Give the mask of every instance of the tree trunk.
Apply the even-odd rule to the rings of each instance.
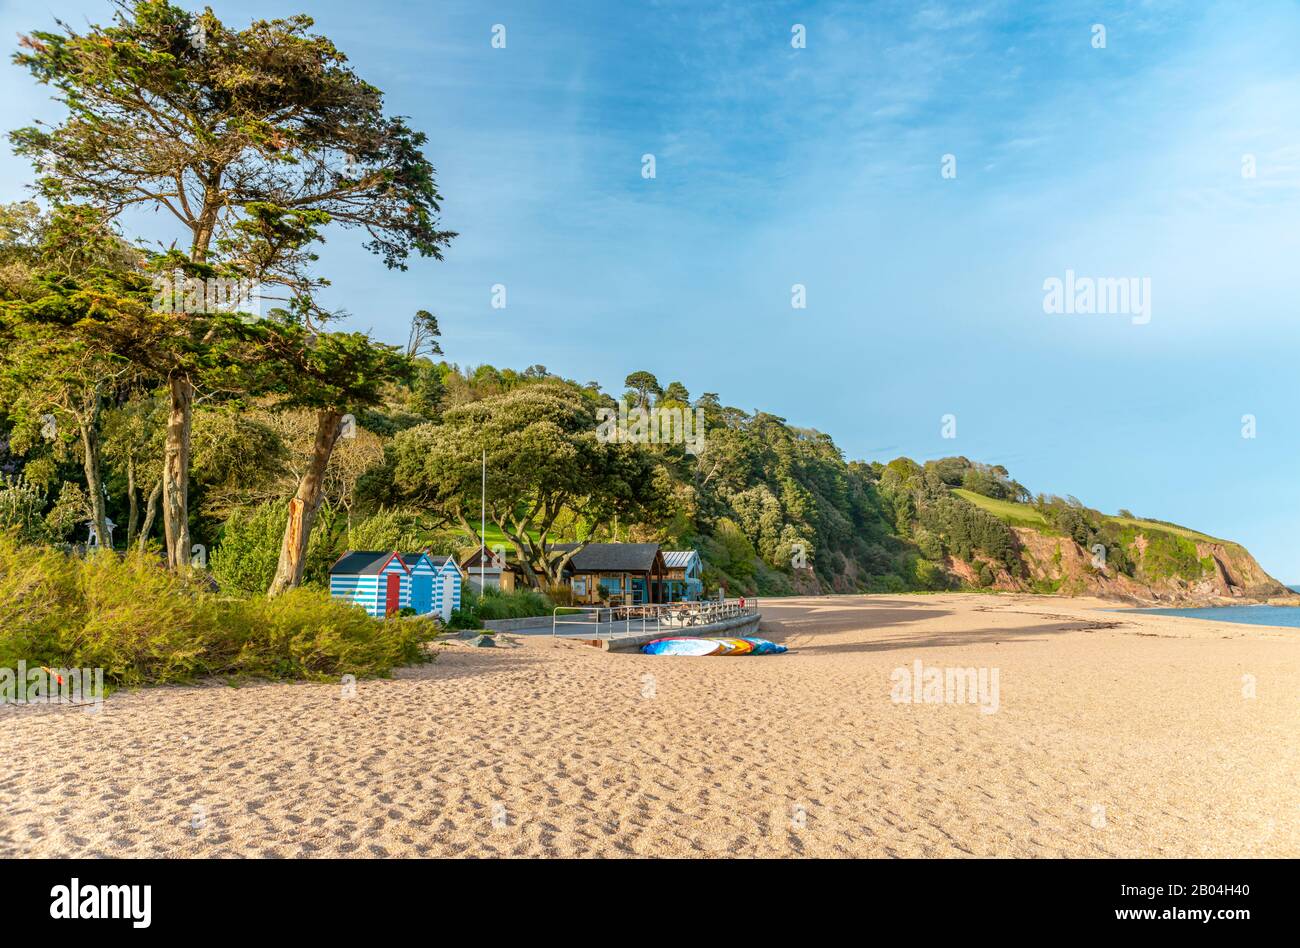
[[[146,512],[139,536],[139,551],[144,553],[157,513],[164,486],[164,480],[160,478],[153,488],[147,501]]]
[[[170,402],[164,457],[163,486],[163,514],[168,567],[176,571],[187,571],[190,563],[190,540],[187,497],[193,394],[193,387],[185,375],[173,375],[169,380]]]
[[[83,466],[90,498],[92,521],[95,527],[97,542],[101,548],[112,549],[107,526],[106,504],[101,476],[98,428],[100,410],[100,390],[96,386],[89,394],[78,419],[83,449]]]
[[[532,556],[520,538],[514,533],[500,520],[494,517],[494,521],[506,537],[515,547],[520,566],[524,572],[531,588],[541,590],[541,582],[532,564]]]
[[[299,483],[295,496],[290,500],[286,526],[282,541],[277,571],[267,596],[274,597],[301,584],[306,554],[311,533],[322,498],[324,476],[336,441],[340,432],[342,413],[334,409],[322,409],[317,414],[317,430],[310,461]]]
[[[132,546],[139,523],[139,508],[135,478],[135,466],[133,457],[128,456],[127,463],[127,490],[129,510],[126,539],[126,545],[128,549]]]

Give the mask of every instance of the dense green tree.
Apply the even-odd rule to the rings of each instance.
[[[637,405],[644,408],[650,405],[650,396],[658,397],[663,393],[657,379],[652,373],[645,371],[636,371],[627,376],[624,383],[626,387],[637,394]]]
[[[339,435],[351,436],[355,431],[344,430],[345,414],[379,402],[388,384],[410,380],[411,360],[395,348],[377,343],[362,333],[312,333],[293,323],[268,323],[258,327],[257,351],[264,354],[264,379],[257,387],[272,393],[276,405],[285,408],[305,408],[315,412],[315,438],[307,464],[290,499],[277,571],[268,593],[273,597],[301,584],[308,545],[322,498],[327,468]]]
[[[441,423],[418,426],[398,434],[393,443],[393,473],[405,499],[462,528],[480,546],[483,541],[479,531],[482,459],[486,450],[487,518],[509,539],[534,585],[556,582],[577,549],[563,553],[551,549],[564,514],[587,525],[583,547],[597,530],[618,515],[625,523],[660,514],[655,456],[636,445],[603,443],[596,437],[594,415],[586,399],[570,384],[542,381],[445,412]]]
[[[66,291],[82,281],[114,280],[130,272],[132,257],[99,216],[85,209],[62,207],[50,216],[33,212],[29,204],[0,208],[0,258],[8,261],[5,298],[0,300],[0,389],[16,424],[43,430],[45,438],[62,443],[74,435],[86,482],[90,519],[102,544],[108,544],[107,509],[101,462],[100,421],[107,400],[130,388],[140,374],[130,362],[103,350],[87,337],[67,330],[65,320],[79,318],[98,301],[89,295],[74,301]],[[59,320],[44,319],[49,299],[55,299]]]
[[[162,0],[123,2],[111,25],[24,35],[15,61],[54,89],[68,116],[55,127],[31,126],[11,134],[17,151],[31,158],[39,171],[39,189],[51,201],[89,204],[113,217],[130,206],[165,211],[177,221],[187,244],[159,259],[158,266],[183,269],[189,276],[239,278],[282,289],[288,310],[305,315],[318,313],[313,294],[322,281],[309,273],[314,258],[308,249],[328,223],[364,229],[370,248],[390,267],[403,267],[411,252],[437,258],[454,234],[437,229],[438,199],[433,169],[421,151],[426,137],[384,112],[381,92],[355,74],[329,39],[310,32],[313,20],[306,16],[256,21],[243,30],[227,28],[209,9],[197,15]],[[189,560],[188,481],[193,400],[205,349],[226,327],[203,306],[198,312],[169,312],[146,348],[133,354],[166,378],[170,402],[164,469],[164,515],[169,563],[182,569]],[[129,334],[118,333],[118,355],[131,350]]]
[[[689,406],[690,402],[690,398],[689,393],[685,386],[679,381],[670,382],[663,392],[662,397],[663,402],[670,402],[679,404],[682,406]]]

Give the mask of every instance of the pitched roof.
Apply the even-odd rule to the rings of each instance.
[[[653,570],[660,547],[655,543],[591,543],[575,554],[571,562],[572,569],[578,572],[609,572],[626,571],[639,572]],[[578,543],[553,544],[551,550],[565,552],[575,548]]]
[[[399,555],[391,551],[346,551],[330,568],[330,574],[374,575],[383,572],[389,561]]]
[[[421,551],[413,552],[399,553],[398,555],[408,568],[413,568],[421,557],[429,556],[425,552]],[[432,557],[429,559],[436,569],[439,564],[433,561]]]
[[[664,551],[663,554],[666,568],[686,568],[690,563],[692,559],[698,556],[696,550],[687,550],[685,551]]]

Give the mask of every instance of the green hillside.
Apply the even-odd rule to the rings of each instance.
[[[953,488],[952,492],[967,501],[991,513],[1014,526],[1024,526],[1044,529],[1048,524],[1044,516],[1030,504],[995,499],[961,488]]]
[[[967,501],[993,514],[1013,526],[1022,526],[1051,530],[1050,525],[1043,515],[1033,504],[995,499],[961,488],[953,488],[953,492]],[[1211,536],[1185,527],[1166,522],[1133,517],[1102,515],[1106,522],[1136,528],[1143,531],[1162,531],[1197,542],[1207,542],[1227,544],[1233,542]]]

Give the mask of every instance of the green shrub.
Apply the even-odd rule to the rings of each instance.
[[[106,680],[125,685],[186,681],[205,673],[223,670],[214,666],[210,644],[218,629],[219,618],[216,597],[161,568],[156,559],[135,553],[122,557],[104,550],[76,563],[84,610],[72,660],[74,667],[103,667]]]
[[[447,623],[447,628],[461,630],[478,629],[482,628],[482,623],[474,612],[466,608],[452,609],[450,617]]]
[[[1140,531],[1147,541],[1146,549],[1141,558],[1141,570],[1144,578],[1156,581],[1177,577],[1190,581],[1195,581],[1212,568],[1212,560],[1209,566],[1198,557],[1195,543],[1187,539],[1165,531],[1152,529]]]
[[[268,590],[276,572],[287,516],[285,504],[267,503],[257,507],[235,511],[225,524],[220,543],[211,556],[209,566],[214,577],[224,593],[261,594]]]
[[[76,561],[54,548],[19,544],[15,530],[0,531],[0,666],[13,668],[21,658],[31,664],[57,664],[70,646],[71,633],[80,628],[84,605],[77,580]]]
[[[0,534],[0,666],[15,667],[18,661],[54,666],[103,668],[106,682],[117,686],[190,681],[205,675],[248,676],[270,678],[335,679],[344,674],[368,677],[388,675],[394,667],[430,660],[421,643],[432,638],[437,628],[430,616],[376,620],[355,604],[330,598],[324,591],[301,588],[269,601],[260,595],[245,599],[218,597],[199,584],[163,570],[154,557],[133,552],[123,556],[103,550],[82,561],[50,547],[23,545],[9,532]]]
[[[426,658],[421,644],[435,635],[436,627],[428,617],[374,619],[361,608],[317,590],[299,588],[272,599],[254,598],[225,603],[221,626],[212,651],[216,655],[229,656],[229,672],[271,678],[331,679],[347,673],[363,677],[387,674],[393,667],[418,663]]]
[[[949,580],[946,572],[940,565],[928,559],[918,558],[914,565],[914,572],[916,584],[920,589],[936,591],[948,588]]]
[[[507,592],[490,586],[481,595],[466,583],[462,590],[462,608],[472,612],[482,620],[490,620],[550,616],[556,605],[542,593],[532,589],[519,589]]]

